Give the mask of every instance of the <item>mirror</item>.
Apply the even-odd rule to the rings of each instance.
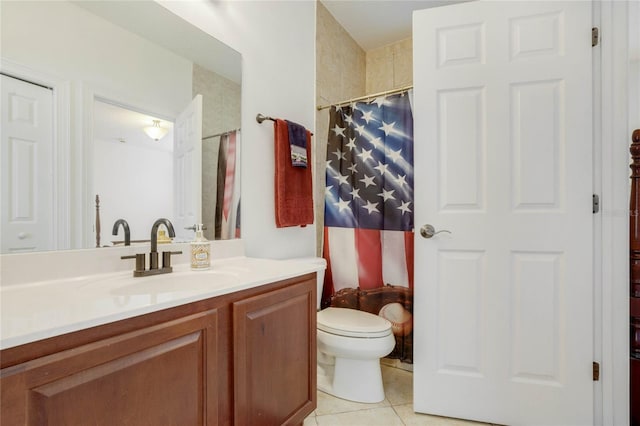
[[[204,223],[208,240],[239,237],[241,55],[152,1],[135,1],[37,1],[0,3],[2,94],[2,189],[2,253],[97,247],[110,246],[124,239],[122,228],[112,237],[112,226],[117,217],[130,221],[131,240],[148,240],[151,226],[158,217],[167,217],[174,223],[179,239],[190,240],[194,232],[182,230],[196,221]],[[179,121],[186,107],[196,98],[201,98],[201,125],[196,125],[191,114]],[[153,119],[171,133],[155,142],[142,129],[153,125]],[[190,151],[179,151],[180,135],[197,134],[197,141]],[[98,209],[95,195],[101,196]],[[198,177],[188,176],[198,169]]]

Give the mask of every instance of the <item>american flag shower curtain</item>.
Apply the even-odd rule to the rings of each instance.
[[[389,357],[411,363],[413,350],[412,328],[413,296],[413,123],[411,104],[412,90],[395,95],[378,98],[370,102],[359,102],[346,107],[331,107],[327,154],[324,243],[323,255],[327,262],[322,305],[354,308],[383,316],[392,322],[397,345]]]
[[[240,177],[239,170],[236,166],[238,157],[240,159],[240,130],[235,130],[225,133],[220,136],[218,159],[215,222],[215,239],[228,239],[240,237]]]

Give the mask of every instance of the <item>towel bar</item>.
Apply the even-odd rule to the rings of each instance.
[[[261,124],[263,121],[267,120],[274,121],[275,123],[276,119],[273,118],[268,116],[264,116],[263,114],[259,113],[256,116],[256,121]]]
[[[275,122],[276,120],[275,118],[268,116],[266,116],[260,113],[259,112],[256,116],[256,121],[261,124],[262,123],[266,120],[269,120]],[[310,132],[312,137],[314,135],[313,132]]]

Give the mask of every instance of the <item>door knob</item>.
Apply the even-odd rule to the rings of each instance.
[[[428,224],[424,224],[420,229],[420,233],[422,237],[427,239],[431,238],[435,235],[445,232],[451,234],[451,231],[447,230],[443,230],[437,231],[435,229],[432,225]]]

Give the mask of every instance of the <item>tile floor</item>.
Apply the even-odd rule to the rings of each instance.
[[[382,372],[386,398],[382,402],[375,404],[365,404],[353,402],[334,397],[318,390],[317,408],[305,421],[303,426],[422,426],[483,426],[488,424],[449,418],[413,413],[413,381],[412,372],[382,364]]]

